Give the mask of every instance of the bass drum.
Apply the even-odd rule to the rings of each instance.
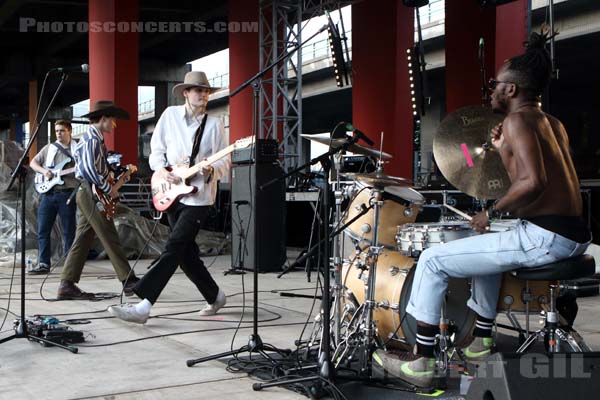
[[[374,310],[373,315],[378,335],[386,346],[394,348],[412,349],[416,342],[416,322],[414,318],[405,312],[409,299],[414,275],[415,259],[403,255],[398,252],[385,249],[378,259],[375,292],[375,301],[379,306]],[[475,323],[476,315],[466,306],[466,302],[470,295],[470,288],[467,279],[450,279],[447,306],[447,311],[450,322],[450,330],[455,333],[453,340],[456,346],[467,345],[473,327]],[[343,301],[353,303],[356,310],[364,301],[368,275],[368,271],[361,272],[360,267],[365,264],[366,253],[362,252],[351,264],[345,264],[343,270],[342,281],[346,289]]]

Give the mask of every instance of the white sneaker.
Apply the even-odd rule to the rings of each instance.
[[[215,315],[219,309],[225,306],[227,298],[225,294],[220,288],[215,301],[213,304],[207,304],[204,309],[203,309],[199,311],[199,315],[204,316],[208,316]]]
[[[149,316],[149,312],[145,313],[141,312],[136,309],[135,305],[131,304],[122,304],[108,307],[108,311],[115,317],[120,319],[124,321],[136,323],[141,324],[145,324]]]

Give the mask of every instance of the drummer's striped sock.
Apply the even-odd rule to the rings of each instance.
[[[417,351],[418,354],[428,358],[434,357],[434,353],[435,337],[439,332],[439,327],[430,325],[425,326],[417,325],[417,333],[416,337]]]
[[[475,337],[492,337],[492,330],[494,322],[494,319],[490,319],[482,317],[483,316],[477,315],[476,325],[472,335]]]

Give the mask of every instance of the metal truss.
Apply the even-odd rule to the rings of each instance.
[[[261,84],[259,109],[260,113],[260,137],[275,139],[279,142],[280,155],[283,152],[283,166],[286,172],[297,166],[302,154],[302,143],[298,136],[302,131],[302,53],[298,51],[279,64],[272,68],[270,75],[266,75]],[[302,2],[298,0],[268,0],[260,3],[259,41],[260,49],[260,68],[262,69],[301,43]]]
[[[279,143],[279,150],[283,157],[283,166],[286,172],[305,162],[308,157],[308,147],[303,145],[300,135],[302,131],[302,52],[298,51],[274,67],[271,72],[261,81],[259,111],[260,117],[260,138],[276,139]],[[260,5],[259,40],[260,54],[260,69],[264,68],[302,43],[302,29],[307,20],[315,16],[323,14],[324,10],[331,10],[351,2],[336,0],[261,0]]]

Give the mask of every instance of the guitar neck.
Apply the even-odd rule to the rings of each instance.
[[[71,167],[73,168],[70,168],[60,171],[59,175],[62,176],[70,174],[75,172],[76,171],[76,167]]]
[[[117,191],[127,182],[129,177],[131,173],[129,171],[125,173],[119,178],[119,180],[113,185],[113,189]]]
[[[192,176],[199,172],[203,167],[210,165],[220,159],[224,157],[235,149],[235,145],[231,145],[214,154],[191,167],[189,167],[181,177],[183,179],[187,179]]]

